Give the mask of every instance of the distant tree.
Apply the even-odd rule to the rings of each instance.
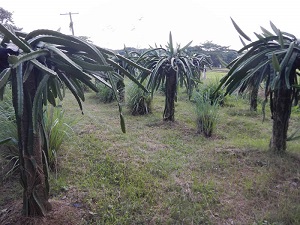
[[[9,24],[13,29],[17,31],[21,31],[23,29],[21,28],[17,28],[19,27],[15,26],[13,19],[13,13],[10,12],[1,7],[0,8],[0,23],[4,25],[5,26],[7,26]],[[2,33],[1,35],[0,33],[0,37],[3,37]]]
[[[91,42],[90,37],[86,36],[78,36],[79,38],[86,41],[90,43],[92,43],[92,40]]]
[[[124,55],[132,54],[135,53],[140,54],[146,51],[147,50],[149,49],[139,49],[132,47],[128,47],[124,46],[124,48],[119,50],[116,50],[119,54]]]
[[[0,8],[0,22],[5,25],[5,24],[9,23],[14,24],[14,22],[12,18],[12,13],[6,10],[1,7]]]
[[[188,50],[189,51],[192,53],[200,53],[210,55],[212,63],[212,64],[214,67],[218,67],[224,63],[228,64],[238,56],[237,51],[230,49],[229,46],[223,46],[216,44],[211,41],[206,41],[200,45],[189,47]],[[221,59],[222,61],[222,62],[220,61]]]

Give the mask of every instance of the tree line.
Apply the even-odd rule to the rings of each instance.
[[[211,41],[206,41],[206,42],[199,44],[201,45],[189,46],[186,50],[189,55],[197,54],[201,54],[209,56],[211,58],[212,66],[218,68],[222,67],[223,68],[232,61],[238,56],[238,52],[237,51],[232,49],[231,50],[229,46],[223,46],[216,44]],[[140,49],[139,49],[132,47],[124,47],[124,49],[120,49],[115,51],[118,53],[123,55],[127,54],[124,52],[136,52],[140,54],[141,54],[149,49],[144,48]]]

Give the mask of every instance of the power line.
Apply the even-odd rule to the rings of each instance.
[[[70,25],[69,26],[72,32],[73,37],[74,35],[74,29],[72,17],[73,14],[78,14],[80,13],[76,13],[68,12],[70,13],[59,14],[62,15],[69,15],[70,19]]]

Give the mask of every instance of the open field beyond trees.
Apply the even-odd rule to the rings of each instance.
[[[102,104],[93,92],[86,93],[86,100],[83,105],[84,115],[79,110],[76,100],[68,93],[62,104],[67,118],[74,120],[75,124],[69,138],[65,140],[58,154],[57,170],[52,171],[50,181],[51,193],[54,209],[57,202],[62,202],[70,208],[61,215],[69,223],[61,222],[61,224],[84,224],[256,224],[300,224],[300,140],[288,141],[287,154],[279,157],[269,153],[268,148],[272,126],[268,106],[264,123],[260,104],[257,112],[250,112],[247,96],[227,96],[224,108],[220,106],[217,127],[211,138],[207,138],[197,133],[195,107],[184,92],[179,89],[174,122],[163,122],[162,117],[164,106],[164,96],[156,92],[153,99],[152,114],[144,116],[132,116],[124,106],[123,111],[125,118],[127,133],[123,135],[120,126],[117,102]],[[18,205],[22,197],[22,189],[15,175],[0,181],[0,222],[9,220],[8,216]],[[293,108],[289,131],[291,133],[299,128],[300,108]],[[224,71],[208,71],[206,82],[222,76]],[[21,214],[21,207],[14,212]],[[2,158],[1,166],[5,164]]]

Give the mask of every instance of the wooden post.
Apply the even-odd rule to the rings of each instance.
[[[206,79],[206,65],[204,65],[203,72],[203,79]]]
[[[74,28],[72,18],[72,14],[80,14],[78,13],[74,13],[68,12],[70,13],[59,14],[62,15],[69,15],[70,19],[70,25],[69,26],[72,32],[73,37],[74,35]]]

